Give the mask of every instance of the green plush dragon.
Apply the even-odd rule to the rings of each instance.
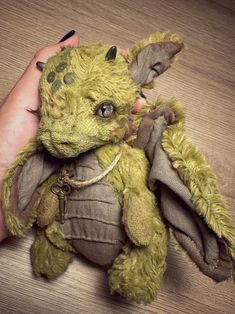
[[[37,136],[20,152],[5,177],[1,196],[7,225],[12,235],[24,236],[34,224],[37,228],[37,234],[31,250],[32,263],[35,274],[55,278],[64,272],[75,254],[80,253],[95,263],[108,268],[110,292],[116,292],[130,300],[147,303],[151,302],[158,292],[166,266],[168,230],[171,226],[175,238],[201,270],[205,274],[217,281],[225,280],[232,275],[235,256],[235,228],[223,199],[219,194],[214,175],[201,154],[186,137],[184,131],[184,112],[176,100],[149,103],[133,118],[131,112],[133,105],[140,96],[143,87],[151,87],[154,78],[164,72],[173,62],[176,54],[182,49],[183,44],[176,34],[156,33],[131,48],[126,57],[117,52],[116,46],[109,48],[101,44],[97,44],[78,48],[65,47],[45,64],[37,62],[42,71],[40,86],[41,104],[39,108],[40,123]],[[128,142],[123,141],[131,118],[136,131]]]

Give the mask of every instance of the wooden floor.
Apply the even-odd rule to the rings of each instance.
[[[167,98],[175,96],[187,107],[187,132],[200,149],[205,153],[218,178],[220,188],[235,216],[235,82],[234,78],[235,64],[235,1],[183,0],[124,0],[112,1],[106,0],[92,1],[72,0],[42,1],[32,0],[0,0],[0,101],[4,98],[21,75],[27,64],[38,48],[56,42],[69,30],[75,29],[80,33],[83,45],[99,41],[129,47],[139,40],[156,31],[170,30],[179,34],[187,45],[187,50],[181,53],[179,61],[175,67],[168,71],[158,79],[156,89],[152,96],[159,94]],[[171,243],[169,250],[168,267],[162,288],[157,300],[147,306],[130,303],[109,295],[105,272],[80,258],[75,260],[63,276],[52,282],[34,278],[31,272],[29,250],[33,235],[24,240],[9,239],[0,248],[0,314],[46,314],[137,313],[214,313],[235,313],[235,288],[231,282],[216,284],[210,279],[202,275],[193,264],[184,259],[180,252],[176,251]]]

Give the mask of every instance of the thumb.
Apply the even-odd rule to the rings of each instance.
[[[79,37],[75,32],[76,31],[71,31],[67,34],[56,44],[41,48],[38,51],[35,55],[32,61],[32,62],[36,63],[38,61],[46,62],[48,59],[49,58],[59,52],[60,52],[61,48],[62,47],[70,45],[71,46],[78,47],[80,42],[80,38]],[[33,64],[33,65],[35,69],[35,64]]]

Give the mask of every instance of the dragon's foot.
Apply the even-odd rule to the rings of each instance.
[[[67,268],[73,257],[73,253],[65,250],[65,248],[61,249],[55,246],[47,237],[44,230],[38,230],[36,238],[31,248],[31,259],[34,272],[37,275],[41,275],[45,276],[50,279],[56,278],[64,272]]]
[[[162,277],[166,268],[165,264],[166,248],[160,248],[152,244],[145,247],[133,247],[129,244],[124,247],[122,252],[116,259],[112,267],[109,271],[109,286],[112,293],[116,292],[129,300],[135,301],[138,303],[142,302],[146,304],[151,302],[156,296],[160,288]]]

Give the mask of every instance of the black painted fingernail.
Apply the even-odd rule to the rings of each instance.
[[[146,96],[142,93],[144,92],[140,91],[140,95],[141,97],[146,99]]]
[[[59,42],[62,42],[73,36],[75,34],[75,30],[71,30],[71,31],[67,33],[67,34],[63,36]]]
[[[41,71],[43,71],[44,68],[46,63],[39,61],[37,62],[36,63],[37,68]]]

